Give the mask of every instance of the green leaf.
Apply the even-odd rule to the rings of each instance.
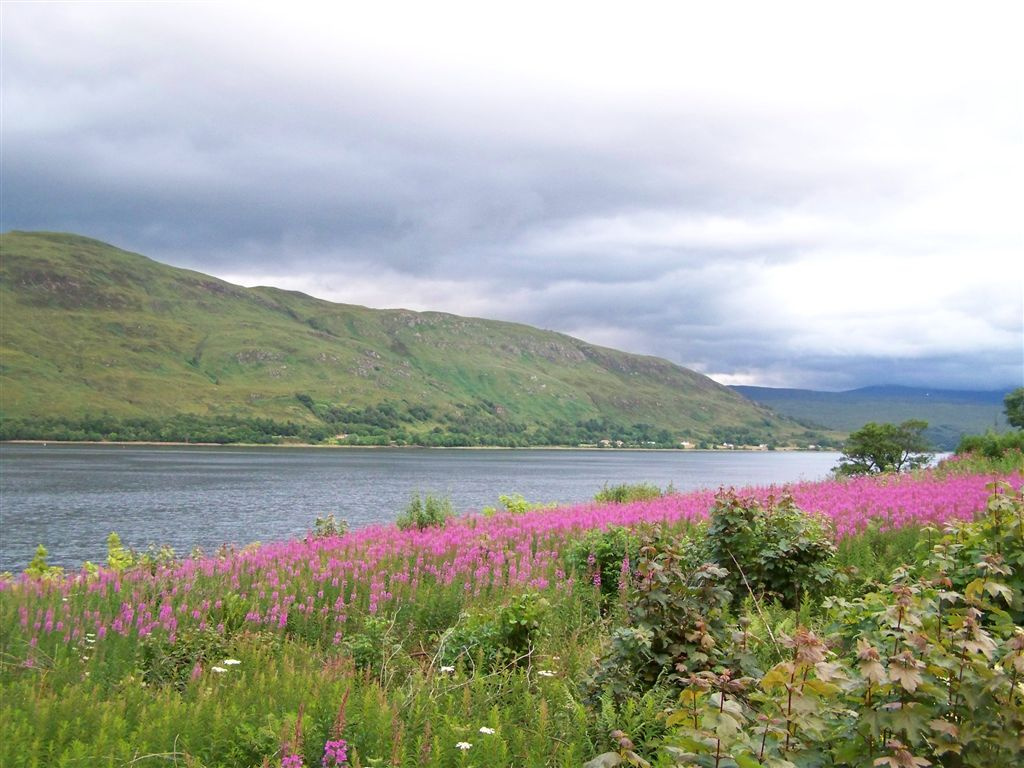
[[[977,596],[981,593],[984,586],[984,582],[982,578],[977,578],[969,583],[964,590],[965,597],[969,600],[974,597]]]
[[[809,679],[804,684],[804,691],[809,690],[822,697],[829,697],[839,692],[840,687],[834,684],[814,679]]]
[[[985,590],[994,597],[998,596],[1003,598],[1007,605],[1013,604],[1013,590],[1003,584],[992,581],[985,582]]]
[[[784,687],[788,685],[791,678],[791,670],[786,668],[787,664],[783,663],[775,666],[766,673],[762,678],[760,682],[761,688],[765,690],[770,690],[777,687]]]
[[[741,725],[733,716],[723,712],[717,719],[717,723],[715,726],[715,732],[716,736],[724,741],[731,741],[734,736],[739,732]]]

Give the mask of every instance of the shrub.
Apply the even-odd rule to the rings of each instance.
[[[159,567],[169,567],[173,566],[179,562],[178,558],[173,548],[167,545],[156,546],[151,544],[144,553],[134,554],[136,565],[147,570],[154,575]]]
[[[578,580],[598,585],[605,605],[618,594],[620,588],[627,586],[637,563],[640,545],[640,537],[630,529],[620,526],[610,526],[606,529],[590,531],[567,548],[566,560],[569,571],[574,572]]]
[[[871,765],[897,768],[936,765],[978,768],[1017,764],[1024,749],[1024,628],[1011,622],[1007,607],[1021,604],[1021,587],[1007,563],[1007,552],[1017,563],[1024,516],[1024,496],[995,492],[990,499],[986,517],[973,523],[955,523],[924,561],[916,578],[910,569],[898,568],[889,586],[852,601],[837,599],[829,602],[833,635],[825,639],[802,627],[784,640],[791,654],[762,675],[744,677],[739,670],[702,671],[690,676],[675,708],[665,718],[669,731],[662,745],[673,765],[817,765],[826,766]]]
[[[553,503],[530,502],[526,500],[522,494],[515,493],[510,495],[503,494],[499,496],[499,501],[504,508],[510,513],[517,514],[521,514],[532,511],[555,508],[557,505]]]
[[[32,577],[41,578],[59,578],[63,573],[63,568],[56,566],[50,566],[47,561],[48,555],[48,551],[43,544],[39,544],[33,558],[25,570],[25,574]]]
[[[932,574],[946,582],[954,590],[969,596],[978,592],[986,592],[992,596],[1001,598],[1001,606],[1009,613],[1009,620],[1018,625],[1024,625],[1024,521],[1024,506],[1021,493],[1011,494],[1009,484],[996,482],[990,485],[993,492],[985,513],[970,523],[955,523],[947,529],[947,534],[926,552],[920,571],[925,574]],[[995,586],[1001,582],[1005,589]]]
[[[397,675],[408,674],[413,662],[396,636],[396,620],[381,616],[367,616],[360,631],[355,633],[344,642],[345,647],[351,655],[356,668],[367,671],[386,687]]]
[[[456,625],[442,635],[438,655],[444,665],[454,665],[461,660],[470,664],[479,664],[486,669],[491,669],[504,665],[521,665],[527,662],[544,630],[544,618],[550,603],[536,592],[529,592],[517,596],[500,607],[496,612],[465,614]]]
[[[956,454],[980,454],[988,458],[999,459],[1011,452],[1024,453],[1024,430],[1018,430],[1004,433],[989,432],[982,435],[968,435],[961,438],[956,450]]]
[[[553,502],[548,503],[538,502],[531,502],[525,499],[524,495],[517,493],[511,494],[503,494],[499,495],[499,502],[504,509],[509,513],[514,514],[522,514],[533,511],[557,508],[558,504]],[[498,509],[492,506],[486,506],[481,511],[485,517],[490,517],[497,513]]]
[[[939,473],[972,474],[993,473],[1005,474],[1024,471],[1024,431],[1018,430],[1001,434],[989,432],[983,435],[971,435],[963,437],[959,444],[955,455],[941,462],[938,469]]]
[[[733,491],[718,493],[711,512],[707,533],[707,557],[730,572],[726,582],[737,605],[748,592],[759,598],[763,596],[778,600],[786,607],[795,608],[808,591],[818,593],[830,585],[835,577],[833,559],[836,551],[829,526],[825,519],[802,512],[787,493],[778,500],[769,497],[764,506],[754,499],[740,497]]]
[[[830,585],[835,575],[832,560],[836,551],[825,523],[800,511],[788,495],[765,504],[724,491],[717,496],[707,527],[695,529],[694,536],[680,536],[663,529],[658,536],[644,532],[632,589],[626,601],[627,625],[612,630],[610,647],[594,675],[593,687],[622,695],[635,690],[648,690],[659,682],[681,685],[694,674],[758,669],[758,662],[748,645],[747,621],[740,629],[729,623],[729,606],[738,607],[746,595],[776,599],[789,608],[798,607],[805,588],[820,589]],[[584,551],[592,553],[603,544],[611,562],[620,556],[627,534],[612,529],[607,533],[583,538],[572,550],[577,569]],[[601,578],[596,555],[588,563]]]
[[[453,517],[453,511],[450,499],[427,494],[423,499],[419,494],[415,494],[403,513],[399,515],[395,522],[396,526],[402,531],[412,529],[423,530],[434,527],[443,528],[449,518]]]
[[[741,663],[734,655],[726,615],[733,596],[726,585],[728,576],[725,570],[710,562],[696,567],[692,560],[693,547],[687,537],[652,538],[646,535],[640,548],[635,587],[626,604],[628,624],[612,630],[610,648],[600,662],[591,682],[592,693],[603,691],[620,696],[636,691],[647,691],[659,683],[677,683],[694,672],[722,668]],[[753,661],[746,657],[742,663]]]
[[[147,684],[159,686],[169,685],[181,691],[185,690],[191,679],[228,656],[228,649],[224,635],[209,628],[201,629],[190,628],[179,633],[173,642],[169,639],[152,635],[142,639],[139,665],[142,677]]]
[[[129,549],[124,547],[119,536],[116,532],[111,532],[106,541],[107,545],[107,567],[115,571],[122,571],[133,566],[136,560],[134,553]]]
[[[639,501],[645,501],[661,497],[671,492],[671,488],[665,493],[658,487],[649,483],[638,483],[634,484],[621,484],[610,487],[606,484],[595,496],[595,501],[602,503],[629,503]]]
[[[333,513],[330,513],[324,517],[319,516],[315,519],[313,531],[313,536],[317,538],[327,538],[345,535],[349,530],[349,525],[346,519],[336,519]]]

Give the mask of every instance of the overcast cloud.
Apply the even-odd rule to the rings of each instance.
[[[1007,388],[1024,384],[1024,6],[1017,2],[788,3],[577,2],[455,3],[17,3],[2,3],[2,228],[72,231],[245,285],[270,284],[341,302],[435,310],[525,322],[634,352],[656,354],[729,383],[840,389],[890,383],[950,388]]]

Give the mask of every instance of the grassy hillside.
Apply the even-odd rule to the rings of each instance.
[[[859,428],[869,421],[897,423],[910,419],[922,419],[930,423],[926,435],[938,449],[953,451],[962,435],[983,433],[990,429],[1003,430],[1008,428],[1003,409],[1004,391],[955,391],[891,386],[887,387],[869,387],[841,392],[826,392],[796,389],[781,389],[745,386],[732,388],[748,398],[784,415],[794,418],[810,426],[848,432]]]
[[[566,444],[605,439],[633,444],[721,441],[739,443],[820,441],[821,436],[769,411],[705,377],[660,359],[627,354],[528,326],[435,313],[341,305],[274,288],[244,288],[195,272],[170,267],[97,241],[69,234],[11,232],[0,236],[0,408],[8,436],[22,437],[46,420],[71,425],[70,435],[147,436],[163,421],[203,435],[202,425],[266,422],[257,428],[318,440],[344,434],[346,442],[445,444]],[[182,431],[166,428],[160,436],[171,440]]]

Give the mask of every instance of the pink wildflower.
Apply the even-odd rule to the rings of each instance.
[[[325,745],[322,761],[323,768],[340,768],[347,764],[347,744],[345,740],[341,739],[335,740],[328,740]]]

